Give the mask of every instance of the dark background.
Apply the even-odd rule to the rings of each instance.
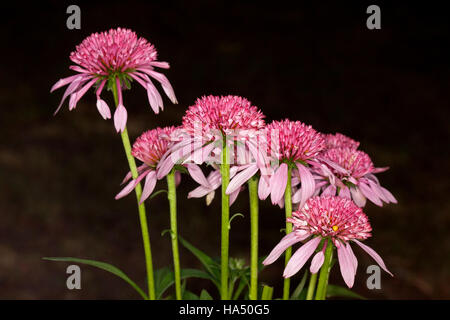
[[[322,132],[341,132],[361,142],[361,149],[369,153],[376,166],[391,166],[390,170],[379,175],[382,184],[396,196],[400,203],[379,208],[369,202],[365,209],[374,230],[373,237],[366,242],[379,252],[395,277],[383,274],[381,291],[366,289],[366,267],[374,263],[367,254],[355,248],[360,264],[354,290],[370,298],[385,299],[425,299],[450,298],[449,173],[449,81],[449,31],[447,11],[437,4],[397,1],[393,4],[377,1],[309,4],[293,7],[288,3],[211,4],[205,1],[147,3],[134,1],[118,2],[81,2],[81,30],[67,30],[66,25],[68,2],[53,2],[2,6],[0,100],[0,299],[134,299],[139,297],[128,285],[112,275],[89,267],[82,267],[82,291],[69,291],[65,286],[67,264],[40,260],[45,256],[70,256],[95,259],[115,264],[145,288],[145,272],[138,216],[133,195],[117,202],[113,199],[128,168],[120,139],[110,121],[104,121],[97,113],[93,91],[89,91],[72,113],[66,104],[57,117],[52,115],[62,96],[63,88],[50,95],[49,89],[58,79],[71,75],[69,55],[81,41],[92,33],[120,26],[132,29],[156,45],[160,60],[170,62],[171,68],[165,72],[175,90],[180,105],[173,105],[164,97],[165,111],[156,117],[151,110],[144,90],[137,84],[123,96],[129,115],[128,126],[132,141],[145,129],[179,123],[185,109],[203,94],[237,94],[248,98],[264,112],[268,121],[287,117],[307,123]],[[209,208],[202,199],[185,200],[187,194],[196,185],[185,175],[178,192],[180,234],[210,255],[219,255],[220,201],[218,196]],[[147,204],[155,268],[171,265],[170,237],[160,235],[169,225],[167,198],[162,194]],[[260,254],[267,254],[280,239],[284,212],[267,201],[261,204]],[[249,223],[247,198],[244,191],[230,212],[246,214],[233,220],[231,232],[231,256],[248,259]],[[281,260],[261,273],[260,280],[276,287],[275,294],[281,296]],[[382,30],[368,30],[366,9],[369,4],[381,5]],[[189,280],[188,287],[198,294],[203,286],[216,296],[216,291],[205,281]],[[182,248],[182,267],[201,267],[196,259]],[[333,270],[331,282],[342,285],[343,281],[337,268]],[[105,90],[103,97],[112,105],[112,99]],[[158,189],[166,186],[160,182]]]

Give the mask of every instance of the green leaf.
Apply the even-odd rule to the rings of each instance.
[[[155,197],[160,194],[165,192],[166,194],[167,192],[168,191],[164,189],[160,189],[162,190],[159,190],[151,194],[148,199],[149,200],[153,199]]]
[[[196,248],[191,244],[185,240],[181,237],[179,237],[179,239],[182,245],[197,257],[206,269],[209,274],[211,275],[211,279],[210,279],[220,291],[220,280],[219,282],[220,275],[218,271],[220,267],[221,266],[210,257],[200,250]]]
[[[273,287],[267,286],[268,285],[263,285],[263,288],[261,300],[272,300],[273,291]]]
[[[357,299],[366,300],[366,298],[356,293],[355,293],[348,289],[344,287],[336,285],[333,285],[329,284],[327,290],[327,298],[332,297],[339,297],[352,298]]]
[[[198,300],[200,299],[199,296],[187,290],[185,290],[182,297],[183,300]]]
[[[166,290],[171,287],[174,283],[174,275],[173,271],[166,267],[165,268],[159,269],[154,272],[155,284],[155,294],[157,299],[161,299]],[[195,269],[182,269],[180,272],[180,277],[184,280],[188,278],[200,278],[205,279],[212,280],[212,278],[209,274],[204,271]]]
[[[305,271],[303,276],[299,284],[296,288],[292,294],[290,299],[293,300],[299,300],[301,294],[303,289],[304,289],[305,284],[307,279],[308,271]]]
[[[199,299],[202,300],[213,300],[212,296],[205,290],[203,289],[200,294],[200,295]]]
[[[144,299],[148,300],[148,297],[140,287],[126,275],[123,271],[112,265],[107,263],[93,260],[75,258],[71,257],[44,257],[43,260],[55,261],[62,262],[71,262],[84,264],[92,266],[109,272],[119,277],[125,281],[137,291]]]

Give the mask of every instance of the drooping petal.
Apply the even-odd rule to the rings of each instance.
[[[139,175],[148,168],[147,164],[143,164],[137,168],[138,174]],[[125,183],[132,178],[132,173],[130,172],[132,171],[128,172],[124,178],[121,183],[121,185]]]
[[[379,255],[379,254],[374,251],[373,249],[357,240],[354,239],[353,241],[355,242],[365,251],[374,259],[381,268],[392,276],[394,276],[393,275],[387,268],[383,260]]]
[[[130,181],[115,197],[116,201],[117,200],[129,194],[136,186],[150,171],[151,170],[146,170],[148,171],[145,171],[136,179]]]
[[[98,99],[96,105],[98,110],[102,117],[106,120],[111,118],[111,114],[110,109],[105,101],[101,99]]]
[[[284,269],[283,277],[288,278],[292,276],[298,272],[304,265],[314,252],[321,241],[321,237],[315,237],[307,242],[303,245],[294,253],[286,266],[285,271]]]
[[[291,232],[282,238],[281,240],[270,253],[263,262],[264,265],[268,265],[276,261],[288,247],[289,247],[300,241],[298,237],[295,232]]]
[[[125,107],[121,104],[119,104],[115,111],[114,116],[114,124],[117,132],[123,132],[125,128],[127,120],[127,111]]]
[[[359,207],[364,207],[366,203],[366,199],[358,187],[355,188],[351,187],[350,190],[354,203]]]
[[[52,93],[53,91],[58,89],[70,83],[74,82],[74,80],[80,79],[84,78],[78,74],[75,75],[69,77],[58,80],[52,87],[50,91]]]
[[[258,195],[260,200],[264,200],[267,198],[271,191],[269,182],[270,180],[270,178],[266,176],[261,176],[260,180],[259,178],[258,191]]]
[[[339,265],[342,277],[349,288],[352,288],[354,283],[355,273],[354,265],[352,259],[349,254],[347,248],[346,244],[341,244],[337,249]]]
[[[322,266],[324,261],[324,255],[323,251],[318,251],[320,252],[316,253],[312,260],[310,268],[310,272],[314,274],[317,273]]]
[[[229,200],[230,206],[234,203],[238,196],[241,190],[241,188],[238,188],[238,189],[232,192],[229,196]]]
[[[240,189],[242,185],[252,177],[255,175],[258,170],[258,168],[256,164],[255,164],[248,167],[244,170],[240,172],[232,179],[227,187],[226,192],[229,195]]]
[[[178,171],[176,171],[175,174],[175,186],[178,187],[180,185],[181,181],[181,173]]]
[[[156,172],[152,170],[146,177],[144,186],[141,197],[140,198],[140,204],[141,204],[150,196],[154,189],[157,181],[156,176]]]
[[[348,187],[344,187],[346,188],[341,188],[339,192],[339,197],[345,198],[347,199],[351,199],[350,191]]]
[[[162,86],[164,91],[169,98],[172,102],[172,103],[177,104],[178,102],[175,95],[174,91],[170,83],[166,77],[166,76],[158,72],[152,70],[146,69],[144,69],[140,70],[146,73],[161,83]]]
[[[190,192],[188,194],[187,198],[200,198],[206,195],[211,192],[211,189],[203,186],[200,186]]]
[[[381,207],[383,205],[382,202],[377,195],[369,186],[362,182],[361,181],[358,185],[359,188],[365,197],[367,198],[375,204]]]
[[[288,167],[286,163],[282,163],[280,166],[271,178],[270,185],[271,183],[271,198],[272,204],[277,204],[283,196],[286,188],[288,176],[287,178],[288,168]]]
[[[310,171],[303,165],[297,162],[297,166],[301,181],[301,197],[300,208],[302,208],[307,200],[314,194],[315,188],[315,181]]]
[[[210,184],[204,175],[201,169],[198,165],[194,164],[185,164],[185,165],[188,170],[190,175],[193,179],[195,181],[201,185],[202,185],[208,188],[211,188]]]
[[[392,195],[392,193],[383,187],[380,186],[380,188],[384,194],[387,199],[391,202],[396,204],[397,202],[396,198]]]
[[[329,186],[325,188],[322,194],[322,196],[335,196],[336,194],[336,187],[333,185],[329,185]]]

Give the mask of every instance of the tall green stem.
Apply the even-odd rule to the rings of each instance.
[[[257,191],[258,179],[255,175],[248,181],[249,188],[250,208],[251,230],[251,246],[250,279],[250,289],[249,296],[250,300],[257,300],[258,278],[258,193]]]
[[[315,300],[325,300],[328,283],[329,273],[330,273],[331,265],[333,250],[333,246],[332,242],[329,238],[327,241],[327,246],[325,252],[324,262],[321,268],[320,273]]]
[[[285,210],[286,218],[290,218],[292,215],[292,197],[291,178],[292,170],[289,165],[287,176],[287,183],[285,193]],[[289,300],[290,294],[290,278],[284,279],[283,296],[283,300]],[[285,266],[286,266],[291,257],[292,252],[292,248],[290,246],[285,253]],[[292,232],[292,224],[286,221],[286,235]]]
[[[140,223],[143,241],[146,265],[147,277],[148,291],[148,295],[150,300],[155,300],[155,293],[152,258],[150,241],[148,229],[147,222],[146,212],[144,204],[139,204],[142,191],[140,183],[135,187],[135,192],[136,194],[138,207]],[[134,158],[131,153],[131,146],[126,126],[121,135],[122,140],[125,152],[133,179],[135,179],[138,177],[138,173],[136,165]],[[114,99],[116,107],[118,106],[118,94],[117,90],[116,81],[112,81],[113,85],[113,91]]]
[[[310,280],[307,292],[306,299],[307,300],[312,300],[313,298],[316,285],[317,279],[317,273],[313,273],[315,274],[311,274]]]
[[[227,188],[230,180],[229,173],[230,169],[229,160],[229,155],[227,145],[226,137],[224,134],[223,138],[222,155],[220,171],[221,171],[222,185],[221,189],[222,191],[222,208],[221,231],[221,299],[225,300],[229,299],[228,294],[228,284],[229,262],[228,263],[229,255],[229,197],[226,193]]]
[[[175,174],[175,168],[167,175],[168,193],[168,197],[170,208],[170,216],[171,232],[172,246],[174,269],[175,287],[176,299],[181,301],[181,285],[180,268],[180,264],[178,244],[177,221],[177,202],[176,197]]]

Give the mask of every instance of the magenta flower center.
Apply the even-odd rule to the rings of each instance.
[[[372,230],[367,216],[363,213],[362,209],[357,206],[349,199],[338,197],[315,197],[309,199],[301,210],[293,212],[292,218],[288,219],[294,226],[298,230],[303,230],[310,234],[325,237],[330,237],[334,240],[340,240],[345,242],[353,239],[362,240],[369,238]]]
[[[157,60],[157,52],[153,45],[143,38],[138,38],[134,31],[126,29],[119,28],[117,29],[112,29],[106,32],[98,33],[94,33],[77,46],[75,51],[71,53],[70,59],[90,73],[99,76],[107,76],[113,73],[125,73],[133,70],[139,67],[146,66],[151,62]]]
[[[310,126],[307,125],[299,121],[291,121],[286,119],[282,121],[274,121],[266,127],[267,129],[267,137],[270,154],[280,160],[299,161],[304,161],[314,157],[325,148],[325,142],[323,136]]]
[[[242,97],[236,96],[214,96],[210,95],[198,99],[194,105],[189,107],[182,121],[184,129],[191,135],[201,135],[205,137],[219,133],[226,135],[237,135],[244,130],[259,130],[263,128],[265,124],[263,115],[256,106],[252,106],[250,101]]]
[[[133,145],[132,152],[133,156],[146,164],[151,167],[156,167],[162,157],[168,149],[171,142],[169,138],[177,129],[176,127],[172,126],[171,127],[159,128],[153,129],[145,132],[139,137],[137,139]]]

